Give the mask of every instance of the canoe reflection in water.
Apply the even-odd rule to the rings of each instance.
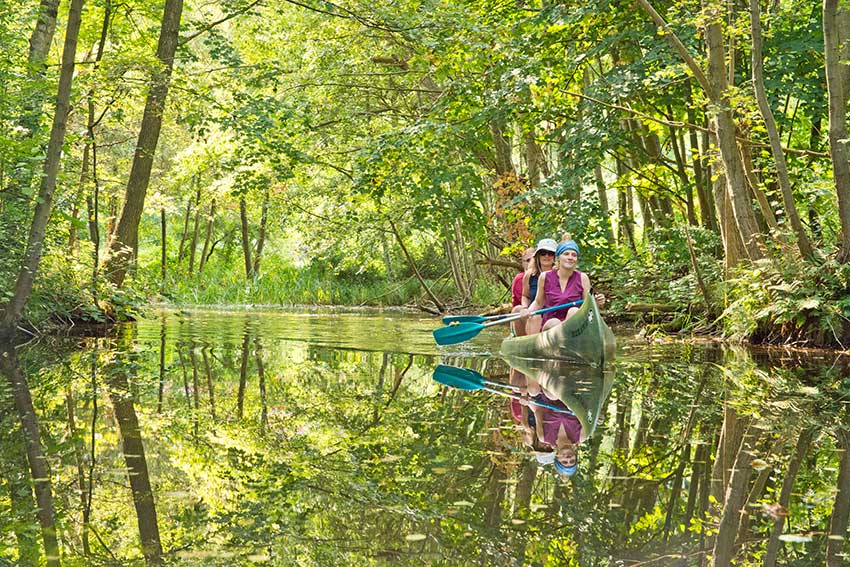
[[[560,476],[571,477],[580,470],[578,445],[591,437],[604,409],[605,402],[613,383],[613,370],[568,364],[562,362],[507,358],[509,383],[489,379],[475,370],[442,365],[435,370],[434,379],[443,384],[465,390],[484,390],[509,397],[510,415],[521,431],[523,445],[529,450],[530,457],[545,465],[550,464]],[[495,370],[497,365],[488,365]]]

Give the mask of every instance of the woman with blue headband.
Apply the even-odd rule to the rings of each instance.
[[[527,319],[530,312],[540,309],[573,302],[584,298],[585,292],[591,288],[588,276],[584,273],[577,270],[577,264],[579,256],[579,247],[573,239],[566,239],[558,245],[556,250],[557,268],[543,273],[539,276],[536,297],[529,307],[521,311],[523,319]],[[560,324],[580,309],[576,306],[568,309],[545,313],[542,318],[542,330],[547,330]],[[599,296],[598,302],[604,305],[604,297]]]

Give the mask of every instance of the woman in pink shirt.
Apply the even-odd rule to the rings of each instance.
[[[584,273],[577,270],[577,265],[579,254],[579,248],[576,242],[570,239],[560,243],[556,250],[557,268],[541,274],[539,278],[536,297],[527,309],[521,311],[524,320],[528,318],[531,311],[576,301],[584,298],[591,288],[588,276]],[[578,305],[568,309],[546,313],[542,317],[542,330],[547,330],[561,323],[579,310]],[[596,299],[600,306],[604,305],[605,300],[603,295],[597,295]]]

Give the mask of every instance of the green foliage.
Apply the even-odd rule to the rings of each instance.
[[[847,340],[844,329],[850,316],[850,302],[846,291],[850,288],[850,268],[831,259],[821,259],[816,263],[760,261],[752,269],[739,269],[729,283],[728,290],[729,304],[723,316],[725,330],[734,338],[770,342],[779,342],[799,344],[830,344],[842,348]]]

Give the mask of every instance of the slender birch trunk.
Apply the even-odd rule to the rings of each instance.
[[[74,73],[77,44],[84,0],[72,0],[70,3],[54,117],[35,210],[31,225],[27,247],[17,278],[13,294],[0,319],[0,341],[11,339],[15,334],[33,286],[40,263],[46,230],[52,208],[52,204],[70,107],[71,86]]]

